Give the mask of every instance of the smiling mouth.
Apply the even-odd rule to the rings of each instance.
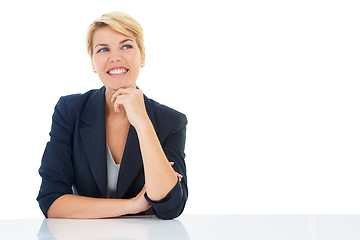
[[[122,68],[116,68],[110,69],[107,73],[110,75],[114,76],[119,75],[123,75],[129,71],[129,69],[121,67]]]

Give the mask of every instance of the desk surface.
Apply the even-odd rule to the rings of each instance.
[[[46,239],[103,240],[107,239],[136,240],[178,240],[217,239],[274,240],[360,240],[360,215],[212,215],[208,215],[184,215],[174,220],[162,220],[152,217],[126,217],[114,219],[86,220],[46,219],[12,220],[0,220],[0,239],[28,240],[35,239]]]

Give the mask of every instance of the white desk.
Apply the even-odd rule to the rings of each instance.
[[[46,239],[66,239],[83,240],[88,239],[99,240],[112,239],[127,240],[131,239],[138,240],[160,240],[164,239],[169,240],[185,240],[189,239],[194,240],[207,240],[211,239],[224,240],[234,239],[245,240],[360,240],[360,215],[212,215],[184,215],[175,220],[169,220],[165,221],[152,217],[127,217],[115,219],[87,220],[46,219],[22,220],[0,220],[0,239],[8,240],[12,239],[17,240]]]

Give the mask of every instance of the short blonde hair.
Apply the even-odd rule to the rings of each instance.
[[[87,34],[86,43],[88,53],[92,58],[93,52],[93,37],[95,32],[99,29],[107,26],[120,33],[128,37],[131,37],[135,39],[140,51],[142,58],[144,58],[144,39],[143,30],[141,26],[134,18],[127,14],[119,12],[111,12],[103,15],[97,19],[89,26]]]

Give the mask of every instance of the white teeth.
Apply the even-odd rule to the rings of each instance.
[[[127,69],[123,68],[119,68],[115,69],[111,69],[108,73],[111,75],[119,75],[127,72]]]

